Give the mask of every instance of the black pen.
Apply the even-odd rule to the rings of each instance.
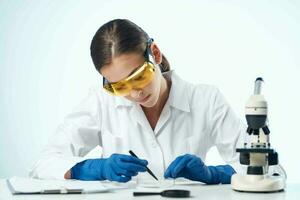
[[[155,179],[158,181],[157,177],[156,177],[150,169],[146,166],[146,169],[149,174]],[[134,157],[138,158],[133,151],[129,150],[130,155],[134,156]]]

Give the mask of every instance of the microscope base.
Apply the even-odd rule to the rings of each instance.
[[[248,175],[234,174],[231,179],[231,185],[233,190],[244,192],[264,192],[262,193],[269,192],[276,192],[283,191],[285,187],[285,179],[281,176],[260,175]]]

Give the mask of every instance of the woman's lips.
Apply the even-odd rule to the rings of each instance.
[[[149,95],[144,98],[136,102],[140,103],[144,103],[149,99],[150,95]]]

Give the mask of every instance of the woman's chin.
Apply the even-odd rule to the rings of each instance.
[[[140,104],[141,106],[149,108],[154,107],[157,101],[156,99],[155,99],[151,96],[148,100],[148,101],[141,103]]]

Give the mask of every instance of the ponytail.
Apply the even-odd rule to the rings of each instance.
[[[163,53],[162,56],[162,61],[160,65],[159,65],[162,72],[165,72],[170,71],[170,65],[167,59],[164,55]]]

